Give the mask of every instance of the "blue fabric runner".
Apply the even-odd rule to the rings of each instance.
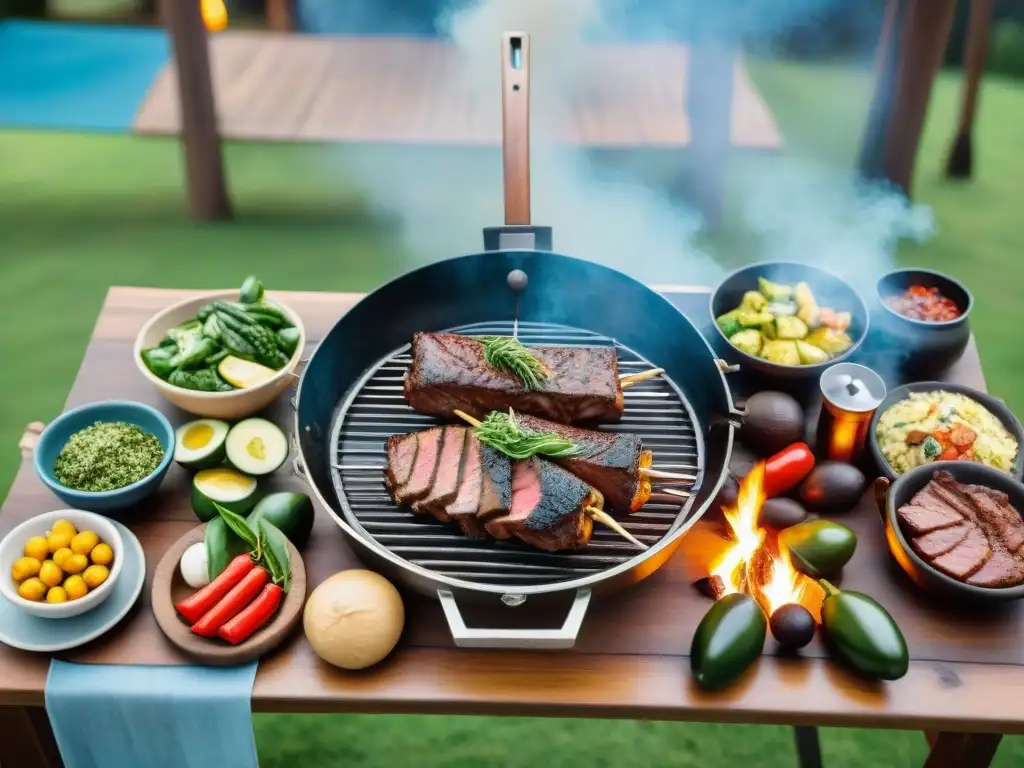
[[[254,768],[258,765],[252,728],[251,695],[258,663],[231,667],[161,666],[122,666],[78,664],[52,660],[45,689],[45,706],[66,768],[111,768],[116,765],[137,768]]]

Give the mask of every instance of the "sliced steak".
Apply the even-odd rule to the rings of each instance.
[[[437,462],[437,468],[433,484],[427,495],[412,504],[413,511],[417,513],[432,513],[443,522],[447,522],[449,518],[445,511],[447,505],[456,498],[461,477],[467,428],[460,426],[445,427],[445,432]]]
[[[1024,577],[1024,568],[1018,560],[1008,553],[1000,549],[994,551],[983,567],[967,579],[967,584],[984,587],[995,588],[1012,586],[1021,582]]]
[[[538,458],[514,462],[512,478],[512,504],[509,513],[486,523],[486,530],[499,539],[514,535],[530,545],[546,551],[557,551],[582,547],[588,543],[592,529],[592,522],[584,509],[596,501],[589,485],[560,467]]]
[[[1012,507],[1006,494],[973,485],[967,487],[969,496],[978,513],[977,520],[989,535],[989,539],[996,539],[1001,542],[1008,552],[1017,552],[1024,543],[1024,521],[1016,510]]]
[[[513,463],[509,457],[488,446],[480,444],[481,460],[481,492],[477,516],[485,520],[493,517],[507,514],[511,506],[513,493],[512,478]]]
[[[932,565],[940,571],[962,582],[980,570],[990,557],[991,551],[989,544],[981,530],[977,527],[972,525],[968,534],[963,541],[948,552],[932,561]]]
[[[443,427],[438,427],[416,433],[418,446],[411,474],[408,481],[404,484],[391,490],[396,502],[400,504],[410,504],[421,499],[427,495],[433,486],[445,431]]]
[[[397,489],[404,485],[410,478],[413,468],[418,445],[417,435],[413,433],[404,435],[397,435],[389,437],[386,444],[387,456],[386,482],[389,489]]]
[[[480,499],[483,479],[482,466],[482,446],[473,432],[469,431],[466,437],[462,473],[459,486],[455,498],[445,508],[444,512],[451,520],[457,520],[463,517],[471,517],[476,518],[480,507]]]
[[[911,536],[919,536],[943,528],[963,523],[964,519],[961,515],[930,498],[920,499],[916,496],[909,503],[899,508],[897,515],[902,525]]]
[[[625,514],[639,509],[650,497],[650,483],[641,476],[640,467],[650,465],[650,454],[644,451],[641,440],[636,434],[601,431],[570,426],[527,415],[519,415],[518,420],[522,429],[537,432],[551,432],[574,443],[579,450],[578,454],[570,458],[552,460],[603,494],[609,508]]]
[[[946,528],[939,529],[910,540],[911,547],[925,560],[929,561],[948,552],[965,539],[973,525],[967,523],[963,523]]]
[[[620,421],[623,410],[623,392],[619,382],[616,352],[613,347],[531,347],[531,352],[546,366],[548,374],[537,390],[529,390],[516,375],[493,366],[486,360],[483,345],[472,337],[457,334],[435,333],[416,333],[412,342],[412,363],[404,385],[404,393],[411,406],[418,412],[449,417],[456,408],[479,418],[494,410],[508,411],[509,407],[519,413],[530,414],[563,423],[599,423]]]

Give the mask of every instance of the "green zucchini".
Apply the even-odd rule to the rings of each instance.
[[[255,304],[263,300],[264,292],[264,285],[254,276],[248,276],[244,281],[240,290],[239,300],[243,303],[251,304]]]
[[[904,636],[890,614],[875,600],[862,593],[839,590],[823,578],[820,582],[826,594],[821,610],[822,625],[830,648],[836,656],[854,671],[866,677],[885,680],[897,680],[907,673],[909,666],[909,652]]]
[[[314,523],[314,509],[312,501],[306,494],[289,492],[279,492],[269,494],[259,501],[248,518],[249,525],[255,532],[260,519],[266,520],[275,526],[299,549],[303,548],[307,542]]]
[[[739,678],[762,652],[767,632],[767,621],[762,610],[756,601],[744,594],[733,593],[718,600],[703,617],[694,634],[690,652],[691,671],[698,684],[705,689],[711,690],[725,687]]]
[[[289,357],[294,354],[300,340],[301,335],[299,329],[292,327],[287,328],[283,328],[277,332],[278,341],[278,345],[285,354]]]

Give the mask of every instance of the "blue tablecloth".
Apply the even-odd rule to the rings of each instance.
[[[111,768],[122,766],[136,768],[254,768],[258,765],[252,728],[251,697],[257,663],[223,668],[183,666],[120,666],[75,664],[53,660],[50,667],[45,693],[46,709],[66,768]]]

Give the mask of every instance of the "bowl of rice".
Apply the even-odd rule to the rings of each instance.
[[[1024,457],[1021,453],[1024,435],[1021,424],[1003,402],[987,394],[965,386],[942,382],[917,382],[894,389],[876,410],[870,425],[870,447],[881,473],[892,480],[917,467],[948,461],[974,461],[1020,479],[1024,472]]]

